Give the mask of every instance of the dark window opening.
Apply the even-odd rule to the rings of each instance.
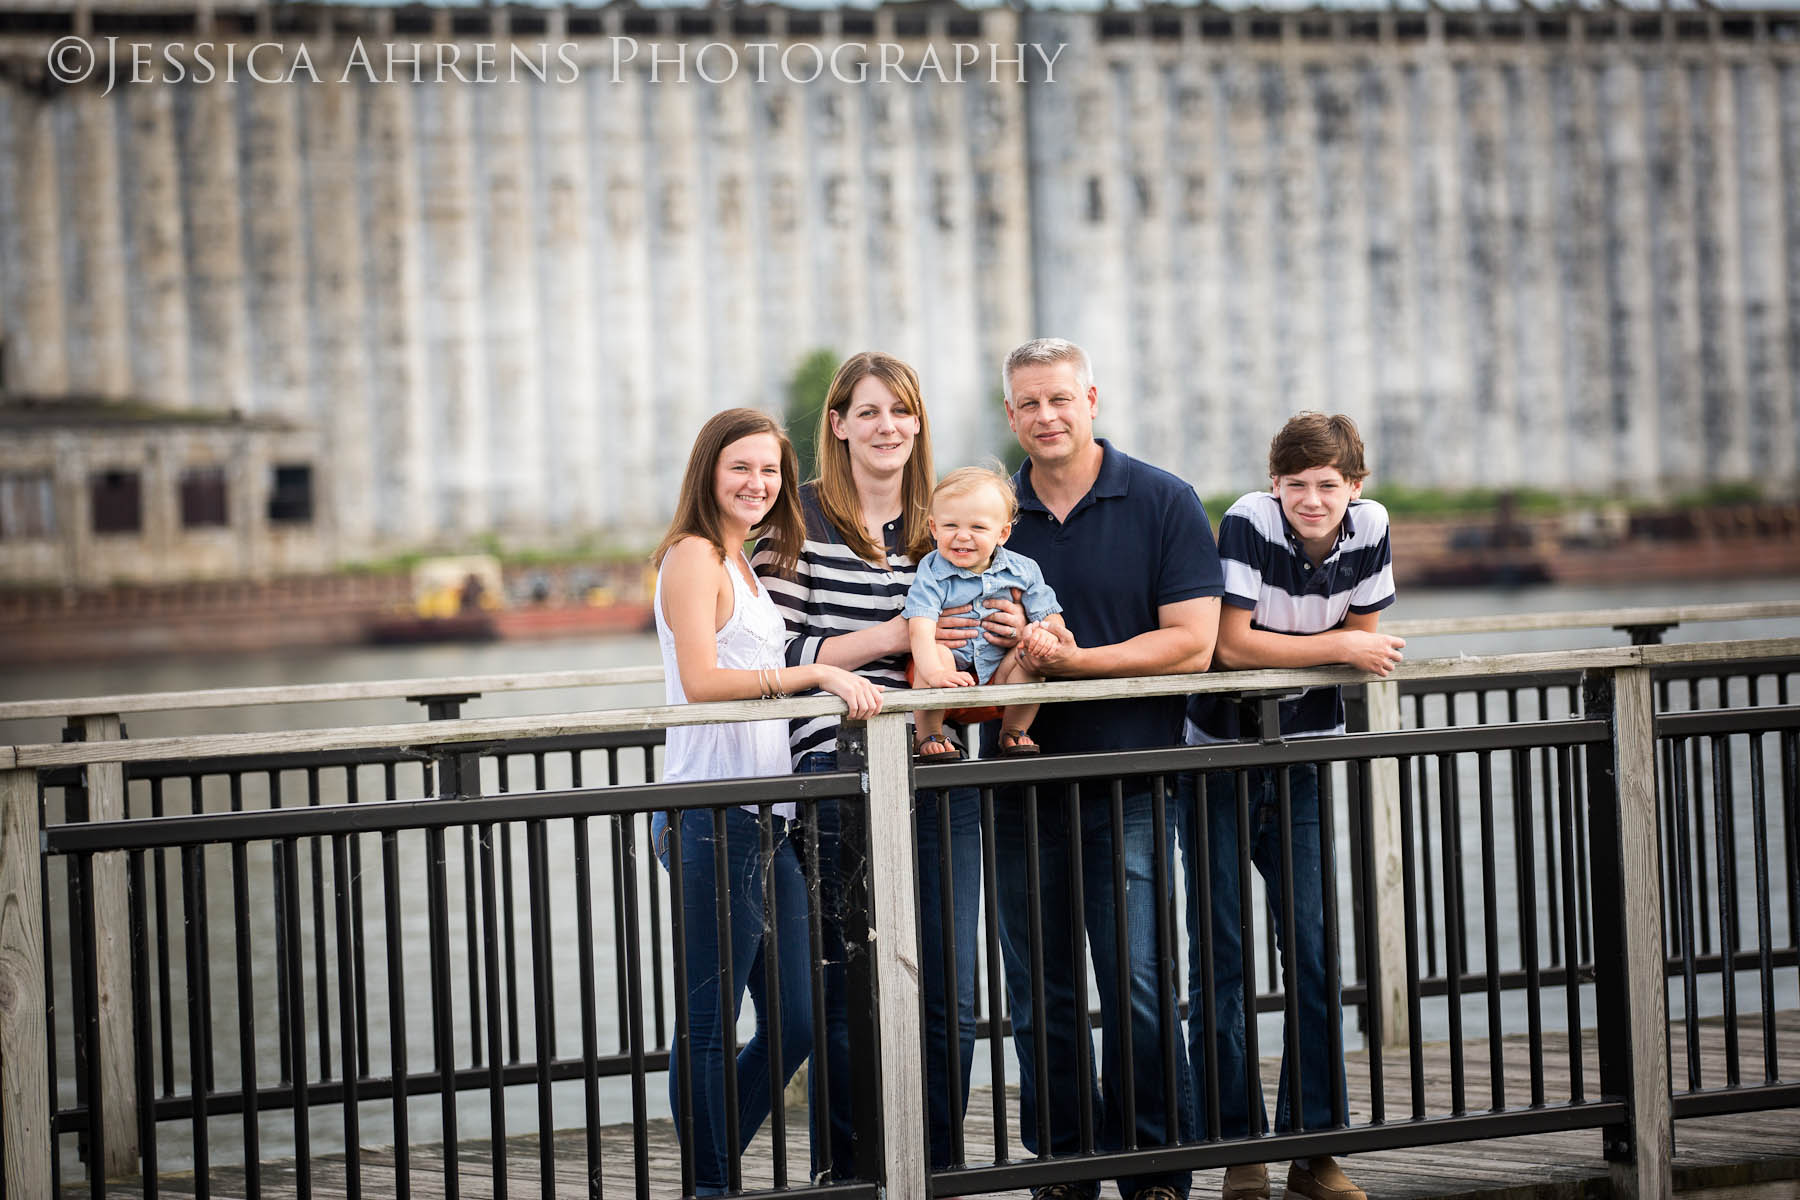
[[[921,38],[926,36],[928,32],[928,25],[925,17],[918,14],[902,14],[896,16],[894,24],[895,36],[905,38]]]
[[[313,490],[312,469],[310,465],[278,464],[273,469],[272,485],[268,503],[268,518],[271,523],[309,523],[313,517]]]
[[[195,31],[195,20],[191,13],[159,13],[132,11],[117,12],[107,11],[94,11],[91,17],[92,33],[96,36],[147,35],[169,37],[177,37]]]
[[[220,467],[197,467],[183,471],[179,486],[182,528],[220,527],[228,525],[226,472]]]
[[[53,479],[50,472],[0,473],[0,541],[51,538],[56,532]]]
[[[846,36],[863,36],[872,35],[875,31],[875,24],[872,16],[866,13],[854,13],[846,12],[840,18],[840,32]]]
[[[142,523],[141,480],[137,471],[114,470],[97,473],[90,477],[90,492],[93,532],[97,534],[119,534],[140,532]]]
[[[74,29],[73,14],[68,12],[43,13],[37,12],[0,12],[0,34],[23,36],[49,36],[67,34]]]

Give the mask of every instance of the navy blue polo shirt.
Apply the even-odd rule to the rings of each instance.
[[[1035,560],[1063,606],[1063,619],[1081,647],[1117,644],[1159,627],[1158,607],[1224,592],[1224,577],[1210,522],[1193,488],[1177,476],[1134,459],[1097,438],[1103,453],[1101,470],[1091,489],[1059,523],[1033,490],[1029,460],[1013,478],[1021,507],[1006,548]],[[1032,727],[1032,737],[1048,752],[1086,752],[1170,746],[1181,742],[1185,698],[1175,696],[1044,705]]]

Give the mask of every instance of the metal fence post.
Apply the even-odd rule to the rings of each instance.
[[[135,1173],[139,1162],[139,1130],[133,1037],[133,1003],[130,945],[130,916],[126,856],[119,852],[93,854],[90,877],[95,918],[96,944],[88,949],[94,957],[97,994],[88,1001],[98,1005],[99,1046],[87,1051],[99,1056],[105,1161],[99,1167],[104,1178]],[[97,822],[124,820],[126,795],[123,763],[98,763],[85,767],[88,798],[87,820]],[[116,741],[123,737],[122,722],[117,714],[76,716],[69,720],[84,742]]]
[[[866,902],[858,904],[858,888],[852,887],[848,928],[852,1054],[862,1072],[865,1063],[879,1063],[876,1086],[855,1089],[858,1176],[881,1180],[889,1197],[920,1197],[928,1195],[923,1064],[920,1059],[922,1006],[918,938],[913,824],[912,741],[905,713],[879,715],[862,730],[845,722],[839,734],[839,768],[863,771],[866,817],[854,801],[841,805],[843,853],[853,879],[861,875]],[[865,872],[855,871],[857,849],[866,849]]]
[[[1610,747],[1589,746],[1587,752],[1588,810],[1593,901],[1597,1035],[1602,1092],[1627,1100],[1628,1122],[1604,1130],[1604,1146],[1616,1195],[1648,1199],[1669,1195],[1672,1183],[1671,1101],[1664,1041],[1667,1024],[1658,862],[1653,691],[1648,667],[1628,667],[1609,672],[1587,672],[1583,678],[1583,710],[1591,717],[1608,718],[1612,734]]]
[[[1371,1032],[1371,1040],[1388,1049],[1401,1049],[1410,1045],[1409,1008],[1407,1001],[1406,916],[1404,897],[1404,865],[1398,759],[1384,758],[1370,763],[1370,794],[1365,798],[1369,819],[1369,856],[1375,876],[1364,882],[1376,911],[1376,927],[1379,932],[1379,977],[1368,981],[1370,988],[1379,988],[1381,1029]],[[1369,732],[1388,732],[1401,730],[1399,684],[1390,680],[1366,684],[1366,721]]]
[[[47,1016],[44,985],[43,908],[36,770],[12,768],[0,772],[0,1091],[6,1098],[0,1136],[3,1141],[5,1194],[10,1198],[52,1195],[51,1097],[48,1086]]]

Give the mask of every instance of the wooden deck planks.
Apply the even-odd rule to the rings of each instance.
[[[1357,1182],[1381,1200],[1453,1196],[1474,1200],[1524,1200],[1587,1195],[1607,1173],[1598,1131],[1586,1130],[1361,1154],[1347,1164]],[[1683,1121],[1676,1124],[1674,1170],[1677,1190],[1737,1188],[1764,1181],[1787,1181],[1800,1190],[1800,1108]],[[617,1124],[602,1131],[602,1188],[607,1197],[635,1196],[633,1129]],[[679,1156],[670,1120],[650,1122],[648,1176],[653,1197],[680,1195]],[[555,1136],[555,1197],[587,1197],[584,1130],[563,1130]],[[973,1088],[964,1127],[967,1162],[994,1162],[992,1088]],[[506,1140],[508,1197],[541,1196],[537,1139],[522,1135]],[[465,1141],[458,1156],[458,1195],[473,1200],[495,1197],[490,1146],[484,1142]],[[447,1194],[440,1147],[414,1146],[410,1156],[411,1193],[420,1200],[434,1200]],[[1424,1073],[1427,1115],[1444,1115],[1451,1109],[1449,1045],[1427,1046]],[[1412,1116],[1406,1053],[1390,1051],[1384,1058],[1387,1119],[1400,1122]],[[387,1197],[397,1193],[393,1148],[365,1150],[360,1157],[362,1196]],[[1489,1109],[1487,1042],[1465,1041],[1465,1100],[1472,1113]],[[1561,1034],[1545,1034],[1545,1092],[1552,1105],[1570,1096],[1567,1042]],[[1775,1029],[1781,1080],[1800,1080],[1800,1011],[1779,1013]],[[1525,1037],[1503,1039],[1507,1104],[1517,1108],[1529,1103]],[[1717,1020],[1701,1023],[1702,1083],[1711,1088],[1725,1084],[1724,1026]],[[796,1184],[808,1178],[806,1112],[797,1106],[788,1110],[788,1179]],[[1739,1059],[1745,1083],[1762,1082],[1763,1067],[1760,1017],[1739,1021]],[[313,1160],[310,1192],[315,1197],[346,1197],[346,1162],[338,1154]],[[766,1127],[746,1152],[743,1164],[745,1187],[769,1187],[773,1179],[771,1140]],[[1367,1121],[1370,1111],[1368,1057],[1358,1051],[1348,1056],[1352,1121]],[[290,1161],[263,1166],[260,1195],[272,1200],[299,1196],[296,1166]],[[214,1169],[209,1194],[221,1200],[247,1195],[242,1168]],[[1685,1033],[1678,1022],[1672,1030],[1672,1079],[1686,1089]],[[1599,1089],[1591,1030],[1582,1039],[1583,1072],[1589,1097]],[[192,1175],[161,1177],[159,1194],[179,1198],[197,1195]],[[1009,1088],[1005,1114],[1011,1154],[1019,1155],[1017,1091]],[[1192,1194],[1198,1200],[1219,1194],[1221,1171],[1196,1172]],[[108,1194],[132,1199],[144,1194],[137,1180],[109,1183]],[[1273,1098],[1278,1060],[1263,1060],[1265,1091]],[[1286,1164],[1271,1164],[1272,1194],[1280,1197]],[[65,1188],[65,1195],[85,1195],[83,1185]]]

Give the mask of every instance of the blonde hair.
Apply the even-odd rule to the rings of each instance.
[[[984,486],[993,488],[1002,499],[1007,515],[1007,523],[1013,523],[1019,514],[1017,496],[1010,477],[996,463],[962,467],[947,474],[932,492],[931,503],[934,508],[939,498],[951,498],[971,493]]]
[[[908,364],[890,355],[875,351],[859,353],[844,361],[831,381],[821,413],[816,448],[818,471],[814,483],[821,511],[854,554],[868,562],[886,562],[886,547],[878,547],[866,532],[846,442],[832,432],[831,413],[846,419],[854,388],[867,376],[878,377],[918,420],[919,429],[901,481],[901,542],[906,555],[917,560],[934,546],[926,523],[933,476],[930,429],[917,374]]]

